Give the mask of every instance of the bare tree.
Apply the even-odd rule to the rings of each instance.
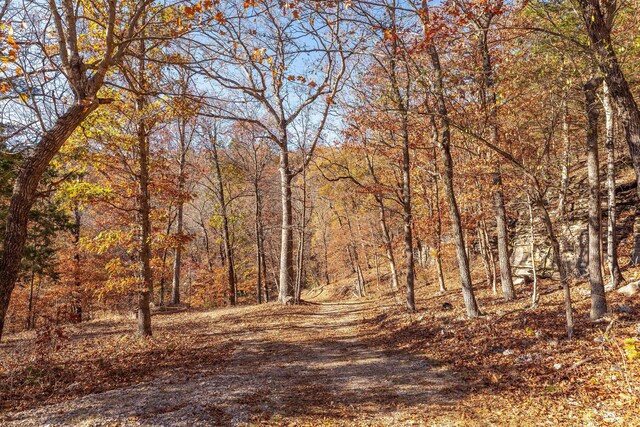
[[[282,213],[279,284],[279,301],[283,303],[289,300],[294,276],[293,251],[292,180],[311,159],[324,131],[327,118],[346,72],[346,55],[343,46],[343,35],[348,29],[342,18],[346,8],[341,2],[329,7],[325,4],[297,3],[295,10],[289,10],[289,5],[273,0],[268,0],[246,8],[241,2],[230,2],[218,6],[205,15],[201,29],[189,42],[190,49],[184,53],[190,59],[187,64],[211,82],[212,86],[208,100],[216,106],[213,115],[217,118],[251,123],[259,127],[279,147]],[[299,126],[302,113],[311,111],[315,122],[314,133],[309,140],[306,155],[293,165],[291,157],[292,147],[305,145],[296,139],[292,130]]]

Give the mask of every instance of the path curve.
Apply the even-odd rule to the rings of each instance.
[[[3,425],[14,426],[72,425],[77,426],[137,426],[286,425],[293,421],[298,425],[426,425],[430,408],[448,406],[446,390],[456,385],[451,375],[430,365],[425,357],[388,351],[369,338],[362,316],[372,310],[369,302],[335,302],[314,304],[298,308],[282,318],[259,311],[231,313],[219,322],[212,322],[210,333],[220,333],[221,329],[232,338],[234,350],[229,361],[221,371],[208,373],[205,365],[195,375],[185,377],[176,373],[133,386],[90,395],[67,402],[16,413],[2,414]]]

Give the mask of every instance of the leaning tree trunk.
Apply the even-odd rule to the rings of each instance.
[[[453,162],[451,156],[448,139],[448,130],[442,133],[447,136],[439,142],[439,146],[444,167],[444,171],[443,178],[446,198],[449,205],[449,210],[460,275],[463,297],[468,317],[473,318],[479,316],[479,312],[475,298],[471,278],[469,266],[469,262],[465,248],[464,237],[460,215],[453,187]]]
[[[551,245],[553,256],[553,260],[559,273],[560,279],[564,294],[566,325],[567,334],[570,339],[573,338],[574,332],[574,327],[572,307],[570,287],[568,276],[566,272],[564,264],[562,263],[561,256],[560,245],[555,232],[553,226],[548,210],[545,205],[543,200],[538,195],[535,201],[541,212],[544,225]]]
[[[598,62],[598,66],[604,77],[612,100],[616,108],[625,135],[636,176],[638,197],[640,197],[640,112],[631,90],[618,61],[611,38],[611,23],[613,19],[612,15],[615,11],[615,2],[601,2],[597,0],[578,0],[587,33]]]
[[[606,314],[606,305],[605,292],[602,278],[601,235],[600,181],[599,176],[598,135],[598,122],[599,114],[596,94],[596,90],[600,83],[600,79],[590,79],[584,86],[585,105],[588,122],[586,135],[587,165],[589,188],[589,219],[588,223],[589,257],[589,279],[591,290],[591,319],[596,320]]]
[[[99,99],[77,103],[70,106],[66,113],[59,117],[54,126],[44,134],[29,156],[23,162],[16,177],[5,223],[5,234],[2,255],[0,259],[0,339],[3,331],[5,319],[11,296],[19,273],[23,250],[26,240],[27,232],[28,214],[36,199],[37,188],[41,178],[50,162],[73,132],[99,104]]]
[[[616,226],[617,221],[616,204],[615,155],[615,117],[608,86],[604,82],[603,87],[604,94],[603,103],[605,114],[605,120],[606,134],[605,149],[607,153],[607,178],[608,210],[607,245],[607,258],[612,288],[617,289],[619,285],[624,279],[622,275],[618,260]]]
[[[450,217],[458,262],[463,298],[468,318],[474,318],[480,315],[474,293],[469,266],[469,261],[465,249],[465,245],[461,220],[454,189],[453,176],[453,163],[450,145],[450,125],[444,90],[444,77],[438,52],[432,38],[425,38],[427,51],[435,76],[433,83],[433,91],[436,98],[438,121],[431,115],[431,123],[434,129],[438,127],[436,122],[440,122],[440,133],[437,142],[444,168],[443,178],[445,193],[448,202]],[[421,17],[426,30],[429,26],[429,14],[427,2],[423,0]]]

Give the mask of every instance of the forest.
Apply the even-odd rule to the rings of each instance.
[[[640,425],[640,2],[633,0],[0,0],[0,415],[0,425],[167,426],[222,425],[315,426]]]

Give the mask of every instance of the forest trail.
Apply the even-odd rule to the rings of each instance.
[[[430,410],[449,406],[452,394],[448,392],[457,385],[453,376],[431,365],[426,358],[404,353],[391,352],[368,338],[366,316],[371,313],[370,302],[315,302],[308,305],[287,308],[279,317],[273,304],[260,307],[246,307],[186,315],[191,316],[205,316],[206,322],[194,321],[190,323],[200,338],[225,336],[225,343],[232,346],[231,356],[221,369],[213,372],[204,364],[188,375],[178,372],[165,372],[151,380],[127,387],[89,395],[57,404],[0,416],[5,426],[76,425],[80,426],[125,425],[160,426],[236,425],[428,425]]]

